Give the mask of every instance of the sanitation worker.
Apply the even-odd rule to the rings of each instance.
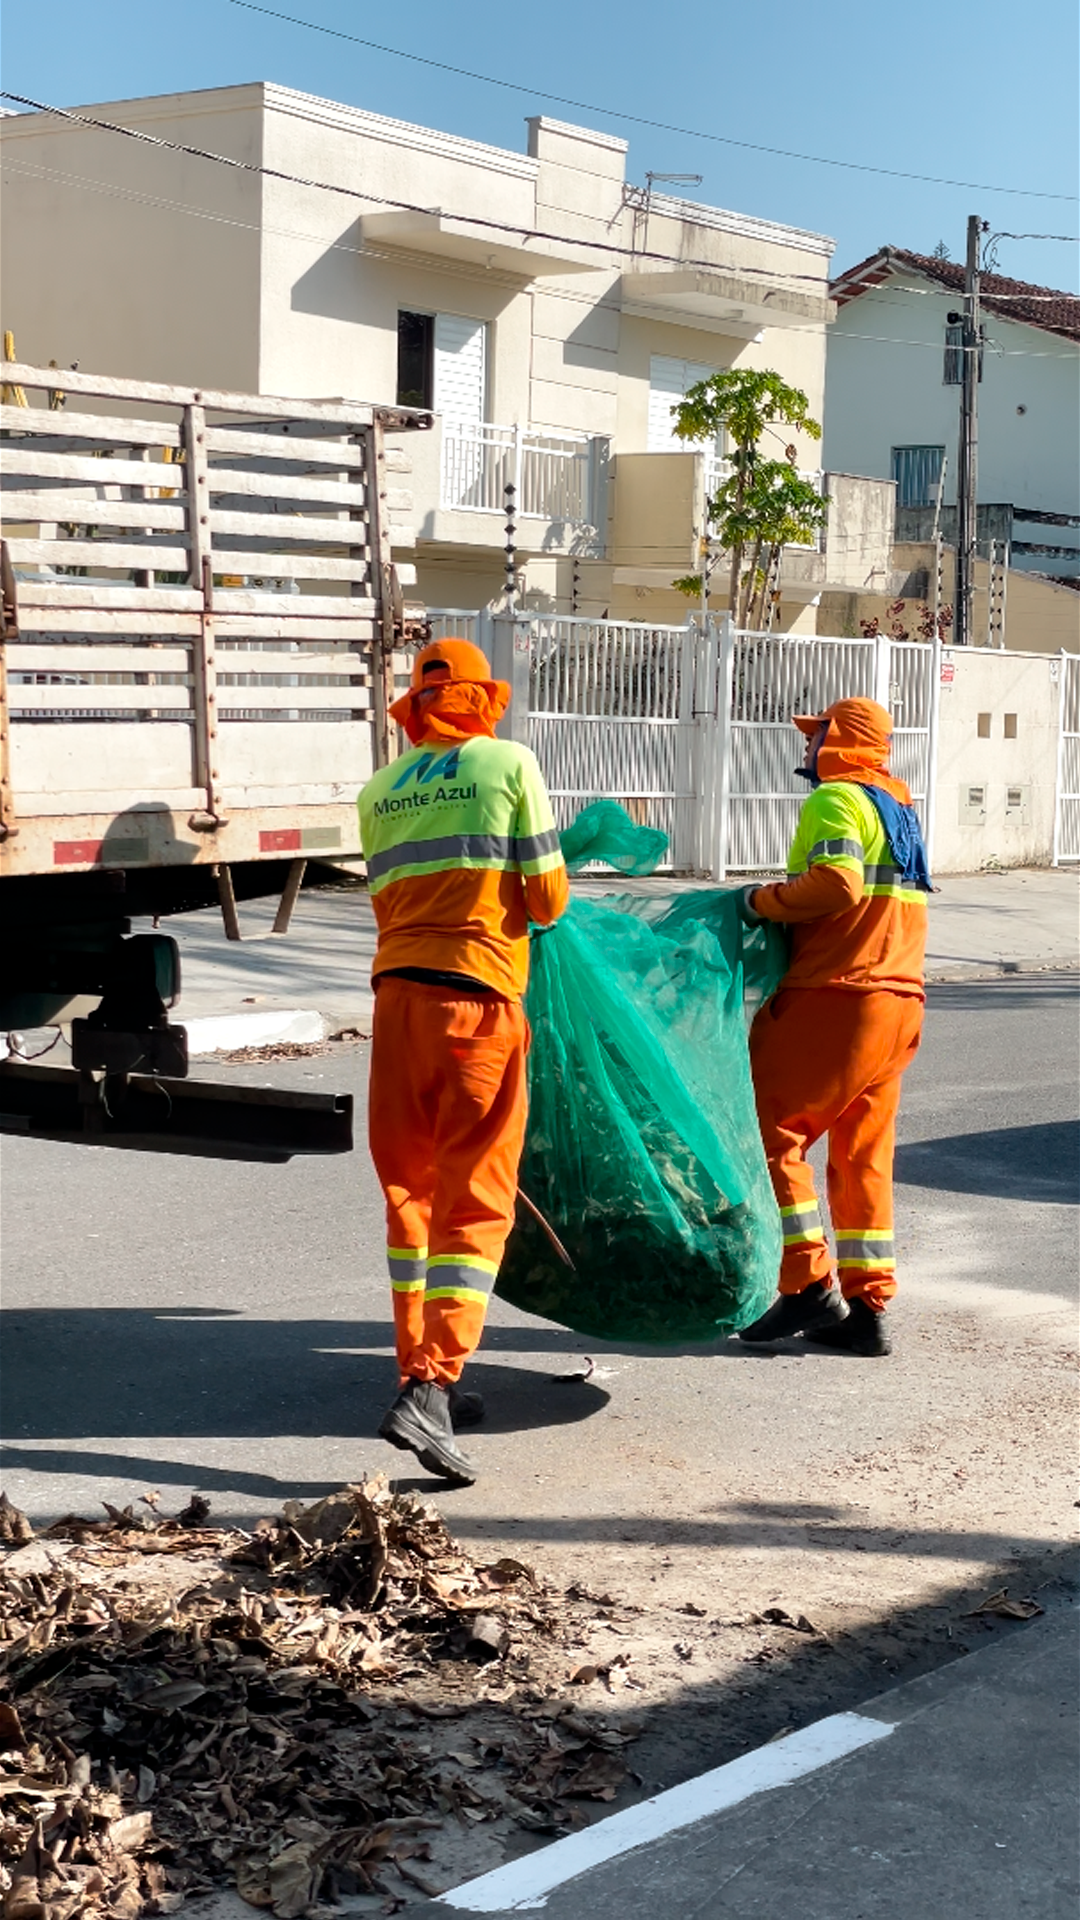
[[[392,1445],[413,1451],[427,1470],[448,1480],[471,1484],[477,1472],[456,1441],[454,1429],[483,1417],[481,1396],[458,1391],[463,1366],[476,1349],[513,1217],[525,1123],[527,1024],[520,999],[527,980],[529,923],[550,924],[565,910],[569,886],[548,795],[532,752],[494,734],[511,694],[478,647],[461,640],[440,638],[416,654],[409,692],[390,709],[413,748],[374,775],[359,796],[360,830],[379,937],[373,969],[375,1004],[369,1102],[369,1145],[387,1204],[388,1249],[400,1390],[378,1430]]]
[[[768,1342],[799,1333],[817,1343],[867,1357],[890,1352],[885,1311],[896,1290],[892,1182],[895,1129],[902,1075],[918,1049],[923,1015],[927,892],[932,890],[923,840],[907,786],[887,771],[893,723],[885,709],[869,699],[840,699],[818,716],[794,718],[807,741],[802,769],[813,790],[802,805],[784,881],[745,890],[745,916],[791,926],[791,962],[778,991],[756,1015],[749,1041],[760,1127],[784,1229],[778,1300],[741,1334],[743,1341]],[[829,1136],[827,1191],[837,1251],[838,1289],[806,1150],[825,1133]]]

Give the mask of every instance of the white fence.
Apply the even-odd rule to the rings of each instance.
[[[528,737],[548,783],[561,827],[589,800],[612,796],[638,820],[661,827],[670,837],[670,869],[724,877],[730,871],[782,871],[806,785],[795,775],[802,745],[790,722],[794,713],[816,713],[841,697],[868,696],[888,707],[894,718],[893,770],[910,785],[929,842],[936,740],[939,649],[931,644],[735,632],[726,621],[671,627],[549,616],[528,616],[513,622],[513,650],[528,661]]]
[[[1080,861],[1080,656],[1063,654],[1061,660],[1060,697],[1060,717],[1056,782],[1053,858],[1054,866]]]
[[[475,610],[429,607],[425,611],[434,638],[445,638],[464,639],[480,644],[479,637],[483,616]]]

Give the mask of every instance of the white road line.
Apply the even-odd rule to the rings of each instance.
[[[442,1894],[437,1902],[460,1911],[483,1914],[543,1909],[549,1892],[595,1867],[762,1793],[784,1786],[892,1733],[892,1725],[853,1712],[829,1717],[597,1823],[587,1829]]]

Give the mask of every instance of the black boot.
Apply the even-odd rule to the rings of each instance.
[[[839,1322],[807,1329],[806,1338],[815,1344],[865,1357],[883,1357],[889,1355],[892,1349],[884,1312],[875,1310],[859,1297],[850,1302],[848,1315]]]
[[[837,1290],[822,1283],[812,1283],[797,1294],[781,1294],[763,1316],[739,1332],[739,1338],[748,1343],[769,1342],[808,1332],[813,1328],[835,1328],[844,1322],[843,1304]]]
[[[436,1382],[409,1379],[379,1426],[379,1435],[397,1448],[413,1451],[427,1471],[447,1480],[462,1484],[472,1484],[477,1477],[475,1468],[455,1443],[451,1421],[449,1390]]]
[[[456,1385],[450,1385],[448,1391],[451,1422],[454,1430],[479,1424],[484,1419],[485,1409],[483,1398],[478,1392],[463,1390]]]

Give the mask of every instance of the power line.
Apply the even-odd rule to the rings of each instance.
[[[183,214],[252,233],[263,232],[286,239],[323,246],[325,250],[358,258],[371,257],[372,247],[340,241],[326,242],[324,236],[262,222],[250,222],[231,215],[113,183],[4,156],[1,171],[11,177],[39,178],[78,187],[110,197]],[[942,342],[855,333],[843,327],[843,337],[873,343],[926,348],[940,354]],[[998,348],[991,337],[985,341],[986,351],[996,357],[1056,358],[1071,361],[1072,354],[1043,350]],[[598,301],[564,286],[558,289],[557,299],[594,309]],[[938,297],[949,292],[948,288],[920,288],[900,284],[897,290],[908,296]],[[908,299],[892,299],[880,289],[874,289],[877,304],[915,312]],[[1023,296],[1031,299],[1058,300],[1061,294]],[[1026,323],[1003,314],[1005,323],[1021,325]]]
[[[428,214],[447,210],[401,201],[366,190],[299,175],[180,142],[175,142],[154,134],[0,89],[0,97],[73,123],[123,136],[154,147],[195,157],[239,171],[404,212]],[[620,255],[639,263],[649,262],[766,278],[774,282],[779,278],[809,282],[827,296],[828,284],[826,275],[784,272],[732,263],[719,263],[708,258],[663,253],[652,249],[622,246],[614,242],[568,236],[532,226],[527,227],[470,213],[451,216],[488,231],[510,234],[517,240],[545,240],[607,255]]]
[[[1076,201],[1080,196],[944,178],[776,148],[710,132],[684,127],[561,95],[385,45],[330,26],[293,16],[248,0],[229,0],[229,3],[273,19],[450,74],[603,117],[770,156],[930,184],[1061,201]]]

